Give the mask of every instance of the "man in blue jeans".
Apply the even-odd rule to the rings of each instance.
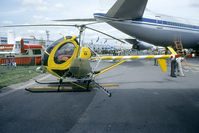
[[[171,62],[171,72],[170,76],[173,77],[177,77],[176,74],[176,68],[177,64],[176,59],[172,59]]]

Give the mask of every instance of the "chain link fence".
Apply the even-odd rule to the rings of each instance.
[[[0,58],[0,75],[1,75],[7,72],[14,71],[18,71],[26,69],[31,69],[31,71],[34,67],[35,69],[41,65],[41,56],[35,57],[19,57],[21,58],[17,57],[11,56],[6,56],[6,58],[4,57],[5,58]]]
[[[35,57],[23,57],[17,58],[9,56],[9,57],[4,58],[0,58],[0,91],[1,89],[2,88],[8,86],[12,84],[18,83],[20,82],[24,82],[37,76],[44,72],[41,66],[41,56]]]

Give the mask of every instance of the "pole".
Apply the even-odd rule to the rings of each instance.
[[[7,55],[6,60],[7,70],[9,67],[9,59]]]
[[[50,35],[48,30],[46,30],[46,37],[47,35],[46,45],[48,48],[49,38]]]
[[[78,53],[80,53],[81,47],[84,45],[80,43],[83,43],[81,42],[82,40],[81,41],[82,37],[82,33],[83,33],[85,29],[85,25],[81,25],[83,26],[79,27],[79,40],[80,48],[78,52]],[[79,57],[80,55],[80,54],[77,56]]]

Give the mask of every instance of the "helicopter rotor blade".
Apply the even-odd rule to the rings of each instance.
[[[105,35],[118,41],[122,43],[126,43],[125,42],[119,39],[108,34],[98,30],[91,28],[86,26],[85,28],[89,29],[94,31]]]
[[[73,25],[61,24],[31,24],[29,25],[15,25],[1,26],[2,27],[75,27],[80,28],[80,30],[84,28],[86,29],[86,28],[90,30],[92,30],[96,32],[100,33],[116,40],[122,43],[126,43],[125,42],[119,39],[108,34],[103,32],[87,26],[85,25],[87,24],[83,25],[85,24],[81,25],[76,25],[78,24]]]
[[[58,26],[62,27],[64,26],[71,27],[80,27],[80,25],[73,25],[59,24],[32,24],[28,25],[15,25],[1,26],[2,27],[48,27],[52,26],[53,27],[60,27]]]

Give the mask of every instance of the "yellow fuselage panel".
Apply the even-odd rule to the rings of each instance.
[[[52,50],[46,50],[43,57],[43,62],[47,61],[46,62],[48,63],[44,63],[44,68],[50,73],[55,76],[60,78],[65,75],[66,72],[68,71],[71,64],[74,58],[77,58],[79,55],[79,45],[77,41],[76,40],[76,36],[72,36],[74,37],[64,37],[63,40],[59,41],[58,41],[57,45],[55,41],[55,43],[48,47],[49,48],[53,47]]]
[[[87,59],[89,59],[91,56],[91,50],[87,47],[82,47],[81,49],[80,58]]]
[[[75,58],[78,56],[79,46],[75,41],[70,39],[65,39],[67,40],[64,40],[56,45],[51,52],[50,54],[49,52],[48,66],[49,68],[54,69],[61,70],[65,70],[69,68],[71,63],[74,57]],[[64,44],[69,43],[67,42],[74,44],[75,48],[74,52],[72,56],[72,57],[65,62],[61,64],[59,64],[55,63],[54,58],[56,51]]]

